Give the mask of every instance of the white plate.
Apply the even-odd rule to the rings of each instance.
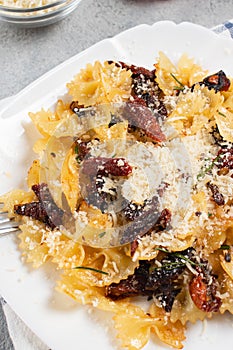
[[[233,76],[232,56],[233,52],[233,41],[229,39],[224,39],[202,27],[188,23],[175,24],[167,21],[157,23],[152,26],[146,25],[141,25],[122,33],[111,39],[104,40],[78,55],[70,59],[49,72],[22,91],[10,102],[0,115],[0,167],[1,171],[0,194],[15,187],[24,185],[27,169],[32,159],[31,148],[35,140],[36,134],[27,116],[27,112],[38,110],[43,106],[49,107],[61,96],[66,92],[66,83],[87,63],[97,60],[122,60],[152,68],[159,50],[163,50],[174,61],[185,52],[203,66],[213,72],[220,69]],[[114,340],[111,332],[107,332],[106,327],[109,317],[100,312],[88,313],[87,308],[76,304],[67,297],[54,292],[55,276],[51,266],[35,270],[22,263],[14,236],[9,236],[0,239],[0,293],[15,311],[38,336],[50,347],[54,350],[100,349],[111,350],[114,346]],[[224,343],[224,348],[232,348],[232,324],[233,318],[228,314],[207,322],[204,328],[202,323],[191,326],[187,333],[187,341],[184,349],[195,350],[219,350]],[[152,349],[156,346],[151,342],[144,349]],[[158,342],[157,349],[169,349]]]

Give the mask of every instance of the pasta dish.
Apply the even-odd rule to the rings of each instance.
[[[204,70],[184,53],[175,66],[164,53],[160,52],[152,70],[123,62],[107,61],[88,64],[67,84],[68,96],[58,100],[54,108],[28,114],[42,137],[35,142],[33,150],[37,155],[28,172],[27,179],[28,190],[16,189],[0,197],[6,211],[20,223],[19,246],[27,262],[38,268],[50,260],[61,273],[56,288],[82,304],[87,304],[113,314],[114,325],[120,346],[130,350],[143,349],[153,333],[163,342],[174,348],[182,349],[187,323],[210,318],[219,313],[233,312],[233,191],[233,79],[221,70],[213,73]]]

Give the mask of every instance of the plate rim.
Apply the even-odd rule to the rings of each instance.
[[[186,27],[189,28],[195,28],[195,30],[203,31],[210,36],[220,39],[221,41],[224,40],[230,42],[233,40],[230,38],[220,37],[219,35],[210,29],[198,24],[193,23],[185,21],[178,23],[168,20],[164,20],[149,24],[140,24],[127,29],[119,33],[112,37],[103,39],[95,43],[89,47],[65,60],[43,74],[31,82],[18,92],[12,96],[12,98],[9,103],[1,108],[0,113],[0,119],[5,119],[11,117],[12,113],[12,108],[17,101],[25,97],[26,99],[28,93],[37,86],[48,79],[52,76],[60,72],[63,68],[68,66],[86,54],[89,50],[97,48],[102,45],[106,42],[111,42],[121,38],[137,30],[141,30],[143,28],[151,28],[154,30],[159,30],[166,26],[170,26],[178,28],[181,30]],[[28,103],[26,108],[29,109],[32,104]],[[17,111],[17,114],[23,111],[21,110]]]
[[[126,35],[135,30],[140,30],[140,28],[157,28],[162,25],[163,26],[167,25],[181,28],[182,31],[184,27],[194,28],[194,26],[197,30],[201,31],[205,30],[206,33],[209,33],[210,37],[216,38],[222,41],[225,40],[233,45],[232,39],[228,38],[220,38],[219,35],[213,32],[209,29],[199,25],[188,22],[182,22],[178,24],[171,21],[160,21],[151,25],[149,24],[141,24],[134,27],[128,29],[112,37],[113,38],[104,39],[93,45],[81,52],[71,57],[53,68],[46,73],[41,76],[28,85],[17,94],[9,104],[12,105],[17,102],[17,98],[20,98],[23,93],[30,91],[33,86],[43,83],[45,79],[50,78],[54,73],[58,72],[63,69],[66,65],[71,63],[76,60],[77,60],[81,57],[91,49],[96,48],[104,42],[111,42],[119,38],[124,35]],[[14,306],[13,309],[19,316],[28,326],[36,334],[44,341],[45,341],[38,333],[29,323],[24,317],[23,318]],[[3,295],[3,297],[7,300],[8,298]],[[10,301],[9,303],[10,307],[11,305]],[[27,109],[31,107],[26,107]],[[1,120],[1,113],[0,118]]]

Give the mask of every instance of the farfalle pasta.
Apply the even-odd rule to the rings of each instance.
[[[110,63],[106,62],[102,65],[101,63],[97,61],[93,65],[89,64],[77,75],[71,83],[67,84],[69,92],[73,99],[78,101],[80,105],[88,106],[98,104],[102,104],[114,102],[120,102],[128,99],[130,95],[131,89],[131,75],[129,71],[119,69],[114,63]]]
[[[6,211],[21,222],[19,238],[21,251],[27,262],[38,268],[50,260],[61,273],[56,288],[82,304],[86,304],[114,314],[113,318],[119,345],[129,350],[138,350],[144,347],[153,333],[164,343],[178,349],[183,347],[187,322],[193,323],[226,311],[233,313],[233,155],[233,80],[222,71],[212,73],[204,70],[185,54],[175,64],[161,51],[152,70],[121,62],[107,61],[103,63],[98,61],[83,68],[67,85],[70,101],[60,99],[54,110],[43,110],[28,115],[42,136],[35,144],[34,150],[38,156],[28,171],[28,191],[15,190],[0,197]],[[137,297],[144,297],[144,308],[137,305]]]

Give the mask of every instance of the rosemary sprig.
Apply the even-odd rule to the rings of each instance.
[[[155,248],[155,250],[158,250],[169,254],[176,257],[181,260],[179,261],[171,262],[155,268],[156,269],[160,269],[164,268],[168,270],[176,268],[183,267],[188,263],[193,266],[203,266],[204,264],[195,262],[183,255],[179,253],[174,252],[170,252],[165,249],[161,248]]]
[[[106,233],[107,232],[102,232],[97,236],[100,238],[104,237]]]
[[[83,266],[77,266],[72,269],[79,269],[88,270],[99,273],[106,275],[108,275],[108,273],[104,271],[97,269],[89,267]]]
[[[75,158],[78,164],[82,163],[81,162],[79,155],[79,146],[77,145],[75,145],[74,150],[74,152],[77,156]]]
[[[217,111],[219,115],[224,116],[222,117],[226,118],[226,115],[218,110],[219,111]]]
[[[218,155],[218,156],[214,158],[212,162],[211,162],[209,166],[202,166],[200,172],[197,176],[197,180],[200,180],[202,178],[213,169],[214,166],[218,161],[221,157],[221,155]]]
[[[75,145],[74,149],[74,153],[77,154],[79,153],[79,149],[78,145]]]
[[[222,246],[218,249],[225,250],[230,250],[230,246],[228,245],[220,245]]]
[[[175,256],[187,262],[191,265],[196,266],[201,266],[205,265],[201,263],[196,263],[194,262],[190,259],[186,257],[181,254],[177,253],[174,253]]]
[[[163,248],[161,248],[157,247],[159,248],[154,248],[154,250],[156,250],[166,253],[170,253],[167,249]]]
[[[173,90],[183,91],[184,89],[184,87],[179,86],[175,86],[174,85]]]
[[[183,91],[185,88],[184,84],[178,80],[176,76],[172,73],[170,73],[170,74],[175,81],[179,84],[179,86],[175,86],[174,89],[175,90],[179,90]]]

